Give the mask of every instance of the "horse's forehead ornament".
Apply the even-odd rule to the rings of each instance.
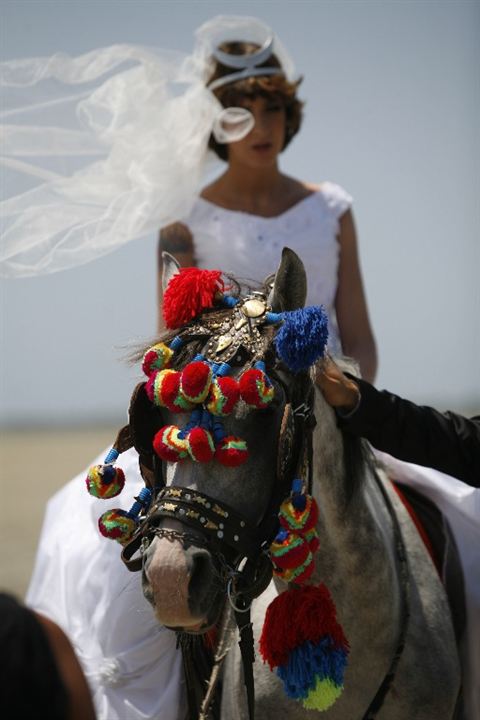
[[[241,401],[253,408],[265,408],[274,399],[274,386],[268,375],[265,359],[273,344],[274,354],[293,373],[305,372],[324,353],[328,337],[328,321],[323,307],[309,307],[288,312],[274,313],[265,292],[252,292],[245,297],[235,297],[227,293],[221,272],[189,268],[180,270],[170,281],[165,291],[163,311],[167,327],[179,333],[153,346],[143,356],[142,369],[148,379],[141,388],[146,403],[178,415],[189,415],[183,426],[165,425],[155,430],[151,444],[153,453],[163,462],[217,462],[227,467],[236,467],[248,459],[248,447],[243,439],[226,433],[222,422]],[[276,668],[287,693],[311,709],[323,710],[330,706],[342,691],[348,644],[336,617],[335,607],[326,586],[305,586],[314,571],[314,555],[319,545],[316,529],[318,510],[314,499],[306,493],[304,480],[295,479],[289,496],[287,489],[275,503],[274,522],[253,555],[247,549],[245,557],[264,557],[268,545],[272,572],[291,586],[289,590],[280,594],[268,608],[260,641],[261,654],[271,668]],[[154,510],[166,517],[176,517],[189,526],[200,528],[212,540],[230,543],[230,549],[244,537],[248,524],[230,508],[200,493],[172,487],[163,488],[154,499],[150,488],[144,487],[128,512],[119,509],[106,511],[98,520],[101,533],[125,545],[135,536],[139,526],[148,525],[148,513],[155,498]],[[125,480],[122,470],[113,466],[125,444],[118,440],[103,464],[90,469],[86,481],[89,492],[99,498],[112,498],[122,490]],[[240,574],[234,569],[227,589],[229,598]],[[190,343],[201,350],[194,357],[188,352]],[[305,429],[302,424],[299,434],[304,444]]]
[[[214,332],[206,347],[205,356],[213,361],[221,360],[227,362],[233,358],[240,349],[247,352],[253,359],[260,360],[265,354],[268,344],[268,337],[261,333],[265,325],[280,322],[282,316],[269,312],[265,295],[258,292],[239,301],[233,306],[231,316],[223,322],[215,323],[208,328]],[[228,295],[224,302],[228,302]]]

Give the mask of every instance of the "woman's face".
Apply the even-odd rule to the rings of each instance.
[[[236,105],[245,108],[251,112],[255,121],[254,127],[246,137],[239,141],[230,143],[228,147],[228,158],[230,164],[241,164],[253,167],[265,167],[275,163],[278,155],[283,148],[285,142],[286,122],[285,109],[282,101],[274,97],[266,98],[260,96],[255,98],[244,98]]]

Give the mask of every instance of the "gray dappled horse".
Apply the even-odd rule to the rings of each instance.
[[[439,577],[407,512],[386,479],[364,455],[357,454],[354,468],[346,439],[336,425],[334,412],[325,402],[319,390],[310,382],[311,397],[298,397],[306,388],[297,388],[295,375],[276,368],[271,351],[266,367],[275,385],[276,400],[266,411],[247,411],[242,405],[227,421],[228,429],[247,440],[251,455],[246,465],[227,469],[216,463],[180,462],[162,467],[166,485],[176,492],[196,492],[236,511],[249,527],[259,527],[279,479],[279,466],[295,454],[295,443],[301,442],[294,421],[289,444],[284,438],[285,405],[309,404],[317,422],[312,432],[312,492],[321,511],[317,527],[320,545],[312,582],[324,582],[331,591],[350,649],[342,696],[322,715],[327,720],[355,720],[377,717],[381,720],[450,720],[454,716],[460,681],[459,663],[449,608]],[[149,515],[151,533],[143,548],[143,589],[161,624],[199,634],[218,621],[226,601],[229,551],[227,547],[219,568],[219,544],[212,546],[199,529],[183,524],[174,513],[160,512],[158,501]],[[261,720],[321,717],[285,695],[280,679],[257,657],[254,667],[256,717]],[[248,713],[240,652],[235,638],[235,624],[224,612],[224,645],[230,648],[223,667],[222,720],[246,720]],[[303,264],[293,252],[285,249],[274,283],[264,289],[273,312],[303,307],[307,286]],[[256,644],[268,604],[285,587],[275,579],[253,603],[252,618]],[[229,585],[231,605],[241,604],[241,586],[237,596]],[[172,259],[166,259],[166,281],[176,270]],[[165,422],[176,422],[167,412]],[[252,582],[263,587],[256,575]]]

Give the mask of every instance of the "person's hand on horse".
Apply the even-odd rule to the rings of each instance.
[[[328,404],[335,408],[339,408],[345,412],[351,412],[357,408],[360,398],[360,392],[356,383],[345,375],[330,357],[327,356],[317,367],[316,372],[316,383],[321,390],[324,397]]]

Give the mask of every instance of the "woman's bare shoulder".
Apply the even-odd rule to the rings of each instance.
[[[321,192],[324,187],[325,183],[325,182],[314,183],[310,182],[303,182],[302,184],[306,191],[310,194],[314,193]]]

